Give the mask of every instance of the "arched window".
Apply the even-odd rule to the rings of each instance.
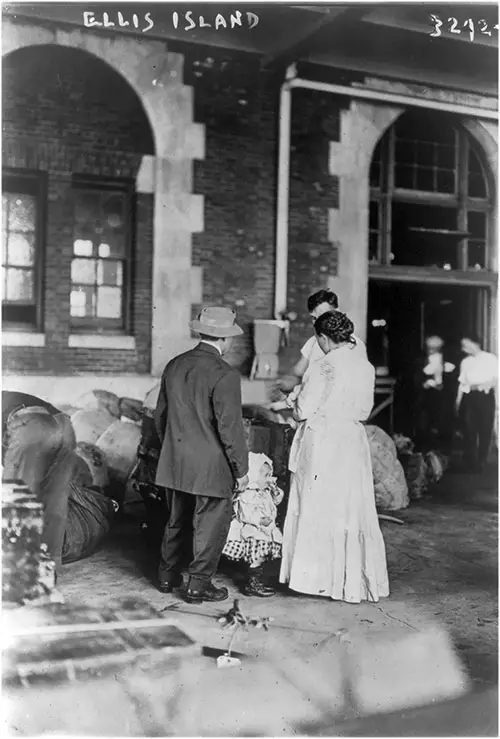
[[[456,118],[427,111],[408,111],[400,117],[379,142],[374,153],[370,173],[369,258],[371,265],[393,266],[442,270],[486,270],[490,267],[489,240],[489,217],[493,204],[493,197],[480,155],[472,139]]]

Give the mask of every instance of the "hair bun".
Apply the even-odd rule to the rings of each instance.
[[[339,311],[326,312],[318,318],[314,325],[315,330],[317,334],[321,334],[326,336],[336,343],[343,343],[352,341],[352,337],[354,330],[354,325],[347,315]]]

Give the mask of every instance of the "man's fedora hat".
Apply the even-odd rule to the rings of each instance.
[[[236,315],[235,311],[226,307],[204,307],[201,311],[197,319],[191,322],[190,326],[192,330],[198,333],[217,338],[227,338],[237,336],[243,334],[243,330],[235,323]]]

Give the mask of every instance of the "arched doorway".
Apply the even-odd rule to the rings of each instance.
[[[409,393],[411,375],[427,334],[439,333],[451,350],[457,351],[462,331],[474,330],[488,340],[490,298],[493,287],[494,241],[493,216],[494,200],[493,183],[482,153],[474,139],[456,117],[429,111],[407,111],[395,122],[378,143],[374,153],[370,170],[369,257],[369,281],[367,343],[371,361],[384,372],[395,378]],[[399,397],[406,403],[405,393]]]

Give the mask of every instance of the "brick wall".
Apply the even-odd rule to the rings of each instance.
[[[193,263],[204,267],[204,302],[231,304],[237,311],[239,324],[245,329],[245,336],[236,340],[229,362],[248,374],[252,357],[252,321],[257,318],[270,318],[273,312],[274,290],[275,196],[276,188],[277,136],[276,116],[278,83],[272,75],[260,71],[258,60],[246,55],[232,56],[211,50],[199,49],[185,53],[185,82],[195,88],[195,121],[205,124],[206,158],[195,166],[195,192],[205,196],[205,232],[193,237]],[[194,313],[199,306],[193,306]]]
[[[340,141],[340,105],[337,99],[328,94],[299,88],[292,93],[292,105],[290,204],[288,275],[288,310],[298,316],[292,323],[289,346],[283,353],[283,365],[288,366],[294,362],[304,341],[311,335],[311,324],[307,309],[307,298],[311,293],[327,286],[328,275],[336,275],[337,263],[337,248],[328,240],[328,210],[339,206],[339,177],[330,175],[328,166],[329,141]]]
[[[51,374],[148,372],[150,364],[153,196],[140,194],[136,197],[132,257],[133,287],[131,313],[131,330],[136,339],[136,350],[72,349],[67,346],[70,327],[70,273],[72,249],[73,211],[71,192],[71,174],[96,175],[115,179],[135,177],[143,155],[154,153],[149,125],[137,97],[125,81],[105,64],[82,52],[58,47],[34,47],[15,52],[4,61],[3,76],[3,166],[47,171],[48,185],[46,212],[44,282],[44,328],[47,345],[43,348],[3,347],[4,371]]]
[[[68,349],[67,340],[69,329],[69,278],[72,224],[70,172],[117,177],[135,177],[142,155],[154,153],[147,121],[137,99],[126,83],[103,63],[73,49],[26,49],[7,59],[4,68],[4,166],[36,168],[48,171],[49,184],[45,300],[46,349],[4,348],[4,369],[37,373],[112,372],[145,372],[149,371],[151,329],[152,196],[138,196],[136,219],[132,325],[138,351]],[[205,231],[193,237],[193,264],[203,266],[203,302],[230,304],[235,307],[246,335],[236,341],[229,361],[247,375],[252,361],[252,321],[256,318],[273,318],[279,91],[283,73],[264,72],[252,56],[183,45],[185,83],[194,87],[195,120],[206,125],[206,159],[195,163],[194,192],[205,196]],[[335,274],[336,250],[328,241],[327,224],[328,208],[338,207],[338,179],[328,174],[328,140],[339,139],[339,103],[329,95],[297,89],[293,94],[290,214],[289,293],[288,310],[299,316],[292,326],[290,345],[283,355],[285,369],[311,331],[305,307],[308,294],[325,285],[328,274]]]
[[[200,49],[186,54],[185,81],[195,88],[195,119],[206,126],[206,159],[196,164],[195,191],[205,196],[205,232],[194,236],[193,261],[204,268],[204,301],[231,304],[238,311],[238,319],[245,330],[245,337],[238,341],[229,360],[245,372],[249,369],[252,357],[252,321],[256,318],[272,318],[274,309],[274,287],[279,89],[283,74],[262,72],[256,59]],[[288,310],[299,316],[292,326],[290,345],[283,352],[283,368],[291,364],[311,330],[305,306],[308,294],[326,284],[327,276],[336,271],[336,249],[328,242],[327,225],[328,208],[338,207],[338,179],[328,174],[328,140],[339,140],[339,105],[331,96],[307,90],[295,90],[293,96],[288,293]]]

